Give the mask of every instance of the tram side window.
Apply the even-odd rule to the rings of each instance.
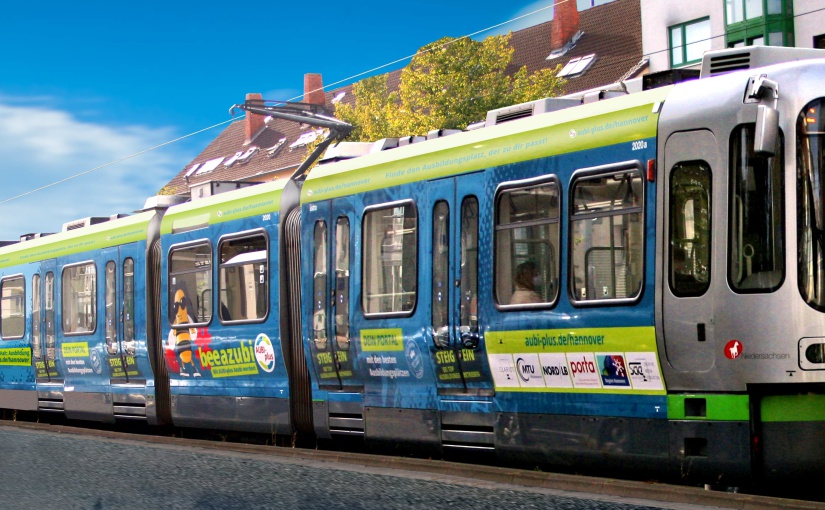
[[[796,127],[797,165],[797,232],[798,286],[801,295],[810,306],[820,311],[825,311],[825,115],[821,114],[825,106],[825,99],[817,99],[808,104],[799,114]]]
[[[370,209],[365,213],[363,222],[362,307],[366,315],[395,313],[408,314],[413,311],[417,297],[417,212],[413,203],[405,203]]]
[[[349,302],[350,266],[350,227],[348,217],[339,217],[336,224],[335,259],[336,274],[335,279],[335,291],[337,298],[335,302],[335,334],[338,350],[347,350],[350,345]]]
[[[669,231],[670,238],[669,255],[669,284],[674,295],[681,297],[700,296],[706,292],[710,284],[710,267],[712,216],[711,212],[712,198],[711,180],[712,175],[710,166],[704,161],[679,162],[672,168],[670,180],[669,215],[670,220]]]
[[[5,340],[18,339],[24,337],[25,327],[25,301],[24,278],[21,276],[4,279],[0,284],[0,301],[1,305],[0,322],[0,335]]]
[[[268,313],[269,301],[268,282],[269,278],[268,265],[268,247],[267,238],[262,234],[222,240],[219,246],[220,265],[219,270],[220,321],[256,321],[265,319]]]
[[[32,299],[31,303],[32,311],[32,354],[35,359],[42,359],[42,346],[41,342],[42,328],[41,324],[42,320],[41,303],[41,274],[35,274],[32,276],[31,293]]]
[[[207,243],[182,247],[172,249],[169,256],[169,321],[171,325],[208,323],[212,318],[212,255],[211,246]]]
[[[758,156],[753,151],[755,124],[747,124],[734,129],[731,139],[731,200],[728,278],[732,289],[741,292],[768,292],[776,290],[784,279],[784,202],[783,171],[784,167],[781,136],[777,141],[776,156],[770,158]]]
[[[644,187],[641,173],[637,168],[629,169],[625,168],[613,173],[582,177],[574,181],[571,188],[572,212],[570,234],[570,285],[573,299],[579,302],[634,299],[640,295],[644,273],[643,260],[644,249],[643,198]]]
[[[326,350],[328,346],[327,342],[326,311],[328,307],[327,276],[327,232],[326,221],[316,221],[314,228],[313,289],[313,339],[317,350]]]
[[[116,265],[114,261],[110,261],[106,263],[105,274],[105,287],[104,291],[105,297],[105,333],[107,352],[112,355],[117,353],[117,325],[115,316],[116,312]]]
[[[134,355],[135,351],[135,319],[134,315],[135,305],[135,291],[134,284],[135,280],[134,271],[134,259],[128,258],[123,261],[123,334],[124,348],[127,354]]]
[[[560,228],[559,221],[560,202],[559,187],[556,180],[545,181],[517,187],[503,186],[496,199],[495,252],[495,269],[496,275],[495,296],[498,305],[519,307],[538,304],[549,305],[555,301],[558,293]]]
[[[96,330],[96,267],[93,262],[80,265],[65,267],[62,273],[62,312],[63,332],[68,334],[77,333],[89,333]]]

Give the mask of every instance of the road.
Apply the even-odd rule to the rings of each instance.
[[[623,486],[632,497],[562,490],[538,486],[528,487],[523,484],[537,478],[530,472],[458,465],[431,461],[397,459],[356,454],[337,453],[168,438],[146,437],[35,424],[15,425],[0,424],[0,508],[27,509],[210,509],[233,510],[293,508],[304,510],[363,509],[448,509],[637,510],[653,508],[688,510],[717,507],[717,500],[710,506],[652,500],[671,491],[666,487],[653,487],[651,492],[642,484]],[[771,508],[749,499],[736,499],[722,493],[720,502],[734,502],[729,508]],[[572,487],[597,489],[603,493],[605,482],[569,482]],[[707,491],[696,491],[696,501],[701,502]],[[799,508],[825,508],[816,504]],[[515,480],[520,483],[506,483],[499,480]]]

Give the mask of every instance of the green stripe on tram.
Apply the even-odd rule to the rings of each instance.
[[[825,395],[819,394],[811,394],[809,395],[789,395],[769,396],[762,398],[761,410],[762,422],[800,422],[825,421]]]
[[[668,395],[668,419],[675,420],[729,421],[750,421],[749,395],[711,394],[679,394],[677,395]],[[696,412],[701,409],[702,403],[704,403],[704,416],[700,416],[701,412]]]
[[[472,131],[314,168],[308,176],[302,190],[301,203],[307,203],[432,179],[461,174],[513,163],[647,139],[656,136],[660,103],[665,100],[672,86],[536,116],[479,130]]]

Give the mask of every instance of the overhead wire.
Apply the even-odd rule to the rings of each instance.
[[[322,91],[326,88],[349,82],[365,75],[371,74],[396,64],[409,60],[424,53],[439,50],[464,39],[467,39],[525,18],[573,0],[560,0],[546,6],[516,17],[506,21],[446,42],[441,45],[430,48],[422,52],[418,52],[342,79],[310,92]],[[126,156],[78,173],[26,192],[1,200],[0,205],[4,204],[49,188],[141,155],[235,121],[242,119],[246,115],[240,115],[231,119],[214,124],[210,126]],[[825,10],[825,7],[793,15],[793,19]],[[642,55],[644,57],[670,51],[670,47],[665,49],[653,51]],[[702,42],[727,36],[725,33],[694,42]],[[288,100],[293,101],[304,97],[305,93]],[[479,95],[468,99],[478,99],[487,95]],[[598,69],[599,65],[593,68]]]

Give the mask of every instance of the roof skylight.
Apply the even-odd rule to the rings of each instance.
[[[595,59],[596,55],[594,54],[590,54],[585,56],[573,58],[561,69],[557,75],[559,77],[570,77],[582,74],[591,66]]]
[[[201,165],[200,169],[197,170],[196,175],[206,174],[212,172],[226,157],[220,157],[209,160],[205,162]]]

